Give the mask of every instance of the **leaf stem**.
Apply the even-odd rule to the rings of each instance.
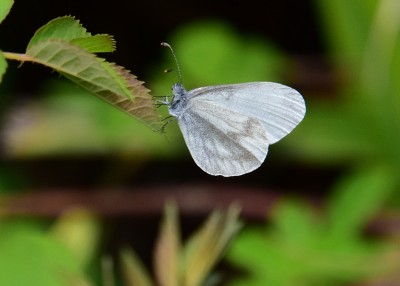
[[[3,52],[4,57],[7,59],[12,60],[16,60],[22,62],[29,61],[33,61],[33,58],[25,54],[16,53],[8,52]]]

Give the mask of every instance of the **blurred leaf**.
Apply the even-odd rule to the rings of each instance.
[[[165,208],[164,218],[161,225],[161,229],[155,250],[155,265],[154,267],[158,285],[163,286],[179,286],[180,264],[181,245],[180,238],[180,230],[178,221],[176,204],[168,203]]]
[[[71,286],[94,286],[94,285],[84,278],[80,276],[66,275],[65,280],[64,278],[65,283],[62,285]],[[106,286],[105,284],[104,286]]]
[[[319,8],[319,18],[321,22],[325,27],[326,31],[325,33],[326,39],[333,48],[333,52],[335,56],[335,60],[341,65],[345,66],[350,76],[355,72],[357,73],[362,60],[363,52],[370,31],[371,23],[377,4],[382,0],[356,0],[352,1],[342,0],[332,0],[330,1],[314,1],[315,5]]]
[[[43,41],[46,41],[52,39],[56,39],[63,40],[68,42],[74,39],[79,38],[90,37],[91,35],[80,23],[80,22],[73,17],[69,16],[64,16],[53,19],[38,29],[33,36],[27,46],[27,50],[29,50],[35,45]]]
[[[398,172],[383,166],[374,166],[367,168],[363,168],[355,173],[349,175],[338,184],[332,193],[333,195],[328,206],[328,214],[330,225],[329,230],[331,237],[339,237],[343,239],[353,238],[361,233],[362,229],[371,218],[382,208],[394,191],[398,180],[394,174]]]
[[[318,224],[312,223],[313,217],[305,206],[290,202],[284,202],[277,207],[272,218],[272,225],[267,228],[246,228],[236,240],[228,254],[228,258],[236,265],[243,267],[247,275],[238,278],[231,284],[236,286],[241,285],[302,285],[306,286],[333,285],[345,285],[349,283],[372,277],[378,277],[392,268],[394,263],[385,263],[387,254],[391,251],[384,247],[359,240],[350,240],[346,237],[332,237],[330,230],[322,220]]]
[[[238,286],[242,285],[255,286],[261,285],[270,286],[294,285],[291,283],[295,274],[299,271],[298,268],[293,267],[293,263],[282,255],[281,250],[267,241],[267,233],[262,229],[246,227],[236,239],[228,253],[228,259],[236,265],[242,267],[245,272],[245,274],[234,279],[231,283],[231,285]],[[298,279],[295,285],[303,285]]]
[[[389,80],[391,84],[391,88],[393,89],[392,96],[388,101],[394,110],[393,112],[398,116],[400,117],[400,82],[398,79],[400,76],[400,36],[397,36],[397,41],[393,51],[392,52],[391,58],[389,59],[390,63],[390,66],[388,67],[389,71]]]
[[[127,159],[135,158],[129,164],[133,166],[142,164],[148,160],[157,156],[168,157],[176,155],[181,145],[174,141],[182,136],[178,133],[168,132],[168,139],[175,144],[169,144],[165,137],[153,131],[140,122],[136,121],[92,96],[88,92],[65,80],[58,80],[48,81],[45,86],[45,90],[38,100],[18,106],[5,120],[3,135],[7,155],[12,156],[34,156],[84,154],[107,154],[111,153],[122,156]]]
[[[351,77],[351,81],[358,83],[359,79],[362,85],[371,90],[382,99],[386,97],[387,90],[385,86],[390,80],[390,64],[398,49],[399,28],[400,28],[398,15],[400,7],[398,1],[386,0],[356,0],[351,2],[343,0],[335,0],[331,1],[315,1],[321,16],[320,18],[326,29],[327,40],[329,41],[337,63],[344,69],[347,75]]]
[[[81,275],[77,262],[65,246],[44,232],[32,223],[13,220],[0,224],[0,285],[17,286],[25,285],[36,286],[47,286],[65,285],[64,277],[68,275]]]
[[[286,142],[291,142],[293,146],[293,151],[308,161],[325,164],[334,164],[352,161],[363,161],[379,156],[381,151],[377,146],[379,127],[371,114],[365,103],[363,105],[354,103],[340,102],[333,105],[329,102],[309,102],[307,109],[307,115],[297,129],[294,137],[285,139]]]
[[[108,256],[104,256],[101,261],[102,268],[101,266],[102,272],[102,285],[105,286],[115,286],[115,280],[113,260]]]
[[[400,109],[393,102],[389,101],[383,104],[369,101],[366,97],[363,101],[348,98],[346,102],[340,102],[333,105],[330,103],[310,103],[308,107],[307,115],[293,138],[288,138],[298,155],[309,161],[326,164],[339,164],[348,163],[361,165],[368,164],[383,163],[395,166],[400,166],[400,124],[400,120],[396,119],[396,109]]]
[[[346,162],[353,161],[357,164],[368,162],[383,162],[399,167],[400,162],[400,87],[398,79],[400,75],[400,67],[394,63],[399,58],[400,50],[400,21],[398,15],[400,5],[399,1],[383,0],[358,0],[350,2],[343,0],[335,0],[327,2],[316,1],[316,5],[321,9],[321,18],[327,30],[326,34],[331,38],[332,49],[336,56],[336,62],[347,77],[345,83],[342,87],[340,101],[325,107],[320,105],[310,106],[306,120],[300,127],[303,132],[297,132],[299,152],[326,163]]]
[[[237,83],[251,81],[275,81],[281,78],[283,65],[283,58],[279,51],[270,43],[255,37],[242,38],[238,36],[238,33],[222,22],[209,21],[201,21],[186,25],[175,33],[171,42],[176,54],[182,70],[183,83],[189,89],[196,87],[219,84]],[[165,90],[165,86],[168,82],[171,87],[171,81],[177,81],[176,73],[169,76],[160,75],[164,88],[159,90]],[[174,67],[175,65],[172,61],[172,57],[168,55],[169,62],[169,67]]]
[[[5,74],[7,67],[7,63],[4,57],[2,52],[1,51],[0,49],[0,84],[2,81],[3,75]]]
[[[137,257],[134,252],[126,248],[121,251],[121,266],[122,270],[123,278],[125,282],[124,286],[149,286],[154,285],[148,272],[144,266]]]
[[[202,285],[211,270],[219,260],[226,249],[229,243],[241,227],[241,225],[238,221],[239,208],[233,204],[228,210],[226,214],[219,211],[214,211],[200,230],[194,235],[190,239],[185,246],[184,253],[183,285],[188,286],[195,286]]]
[[[166,207],[162,226],[160,236],[158,240],[155,252],[155,271],[159,285],[166,286],[197,286],[204,285],[206,278],[210,278],[210,273],[212,269],[222,256],[228,245],[241,226],[238,220],[239,208],[234,205],[230,206],[226,213],[219,211],[214,211],[200,230],[194,235],[190,239],[185,245],[182,253],[180,245],[179,230],[177,218],[177,210],[174,204],[169,203]],[[132,251],[124,249],[121,256],[123,273],[126,286],[142,286],[153,285],[150,277],[147,271]]]
[[[384,0],[379,0],[372,19],[368,37],[364,49],[363,60],[361,68],[361,82],[369,94],[373,94],[378,101],[387,100],[387,95],[381,96],[382,91],[385,95],[389,88],[391,68],[390,68],[393,57],[398,50],[398,44],[400,44],[400,21],[398,14],[400,11],[400,1]]]
[[[0,3],[0,23],[2,22],[9,13],[14,2],[13,0],[2,0]]]
[[[281,202],[279,206],[274,210],[273,217],[274,226],[276,229],[278,235],[285,239],[285,243],[292,244],[301,244],[305,246],[310,246],[314,244],[316,239],[320,239],[320,232],[319,221],[317,221],[316,216],[310,209],[310,207],[304,204],[299,203],[287,202],[288,203]]]
[[[80,268],[84,269],[88,267],[89,262],[93,261],[94,256],[97,250],[100,241],[100,228],[99,223],[95,216],[86,210],[80,209],[74,209],[65,213],[60,217],[58,219],[52,229],[52,235],[68,247],[75,256],[79,262]]]

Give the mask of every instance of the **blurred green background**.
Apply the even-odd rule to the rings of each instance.
[[[113,34],[117,42],[117,51],[106,58],[128,68],[158,96],[170,95],[172,84],[178,80],[177,73],[163,73],[164,69],[176,68],[170,52],[158,45],[165,40],[173,46],[182,70],[183,82],[187,89],[208,85],[257,81],[275,81],[294,87],[304,96],[307,106],[306,118],[288,137],[272,147],[263,166],[251,174],[236,178],[214,178],[202,172],[191,159],[176,123],[168,123],[166,135],[160,135],[44,68],[36,65],[11,63],[0,87],[0,285],[67,285],[88,285],[82,279],[101,286],[101,256],[115,254],[121,246],[129,243],[150,266],[152,249],[165,198],[174,197],[182,211],[182,227],[184,235],[192,231],[212,208],[236,201],[242,205],[242,216],[246,224],[227,252],[223,265],[217,268],[217,285],[400,285],[400,198],[399,194],[400,144],[400,1],[392,0],[269,1],[234,4],[226,1],[165,2],[79,1],[18,1],[0,27],[0,47],[3,51],[22,52],[35,30],[52,18],[70,14],[76,16],[90,32]],[[167,116],[165,108],[159,108],[162,115]]]

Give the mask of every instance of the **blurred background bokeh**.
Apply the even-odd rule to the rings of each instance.
[[[125,67],[142,80],[155,96],[167,96],[178,79],[176,72],[164,73],[164,69],[176,69],[172,54],[159,44],[165,41],[172,45],[180,63],[184,85],[188,89],[209,85],[257,81],[275,81],[295,88],[304,96],[307,106],[306,118],[290,135],[271,147],[266,161],[258,170],[240,177],[226,178],[209,176],[196,166],[187,149],[176,123],[169,123],[164,134],[157,133],[79,88],[45,67],[11,62],[0,86],[0,285],[61,285],[59,269],[84,276],[95,285],[101,285],[101,261],[105,254],[114,257],[123,246],[130,245],[147,265],[151,265],[153,248],[166,198],[174,198],[180,210],[183,237],[193,231],[212,209],[237,202],[242,206],[241,216],[245,224],[216,270],[215,285],[400,285],[400,33],[400,0],[248,1],[241,3],[225,1],[84,1],[16,0],[10,14],[0,26],[0,50],[14,52],[24,52],[26,45],[36,29],[55,17],[72,14],[92,33],[109,33],[117,40],[117,52],[102,56]],[[165,108],[161,107],[160,114],[167,116]]]

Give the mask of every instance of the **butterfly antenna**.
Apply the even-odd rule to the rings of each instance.
[[[174,58],[177,68],[178,75],[179,79],[179,82],[182,83],[182,78],[179,64],[176,56],[172,48],[168,43],[164,42],[162,42],[161,45],[162,46],[169,48]]]

